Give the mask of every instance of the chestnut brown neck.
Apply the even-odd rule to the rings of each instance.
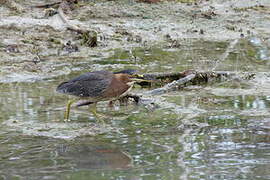
[[[115,74],[115,78],[116,80],[126,84],[126,83],[131,82],[131,80],[128,74]]]
[[[129,77],[129,75],[125,74],[115,74],[112,79],[111,84],[110,82],[109,88],[105,91],[103,96],[109,98],[115,98],[119,97],[128,91],[132,86],[128,84],[130,83],[128,82],[132,82]]]

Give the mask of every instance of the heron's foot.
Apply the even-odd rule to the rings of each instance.
[[[104,122],[103,118],[97,118],[97,120],[96,120],[98,124],[100,124],[104,126],[106,125],[105,120]]]
[[[127,106],[128,104],[128,97],[123,97],[119,99],[120,106]]]
[[[98,119],[103,119],[107,117],[106,115],[100,113],[97,113],[93,115]]]
[[[104,120],[103,120],[106,116],[99,113],[97,113],[96,108],[97,110],[96,105],[96,103],[95,103],[91,105],[90,106],[90,110],[96,119],[98,123],[100,123],[105,124]]]
[[[109,101],[108,107],[111,109],[115,108],[114,107],[114,105],[115,101]]]
[[[66,119],[65,117],[64,122],[68,122],[72,120],[68,119]]]
[[[100,113],[98,113],[95,111],[91,111],[96,119],[97,123],[105,124],[104,118],[105,120],[106,116]]]

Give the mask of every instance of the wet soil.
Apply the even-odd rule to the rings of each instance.
[[[81,71],[80,64],[88,65],[88,70],[106,69],[121,69],[127,64],[133,65],[145,71],[149,67],[144,65],[146,60],[142,59],[137,53],[135,48],[140,47],[146,50],[154,47],[172,49],[180,49],[189,48],[188,46],[195,41],[204,41],[201,47],[202,51],[205,46],[220,44],[220,46],[225,46],[230,41],[241,38],[255,37],[259,38],[261,46],[269,45],[269,4],[267,0],[258,2],[250,1],[243,3],[236,1],[202,1],[186,3],[167,1],[159,3],[139,3],[132,0],[122,0],[120,1],[83,1],[71,12],[67,16],[71,23],[80,27],[96,31],[98,38],[98,47],[92,48],[84,46],[76,33],[68,30],[66,24],[60,19],[58,14],[50,17],[45,16],[46,10],[39,8],[34,8],[33,5],[40,5],[40,1],[23,1],[17,2],[16,8],[7,3],[0,7],[0,39],[2,39],[0,46],[1,60],[1,82],[9,82],[32,81],[51,78],[70,73],[72,71]],[[128,52],[125,57],[117,57],[123,59],[120,63],[115,56],[113,61],[104,62],[100,59],[108,58],[116,54],[119,50]],[[211,57],[197,57],[195,54],[194,61],[198,61],[204,58],[208,61],[213,61]],[[263,56],[269,57],[269,52],[263,52]]]

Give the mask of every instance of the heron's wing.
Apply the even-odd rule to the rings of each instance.
[[[57,88],[57,92],[82,97],[96,97],[101,96],[101,95],[107,88],[112,80],[113,75],[111,72],[103,71],[97,71],[93,72],[89,72],[70,80],[71,81],[61,83]]]

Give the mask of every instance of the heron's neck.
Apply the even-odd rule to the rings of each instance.
[[[129,77],[129,75],[125,74],[115,74],[115,78],[119,81],[128,85],[132,82]]]

